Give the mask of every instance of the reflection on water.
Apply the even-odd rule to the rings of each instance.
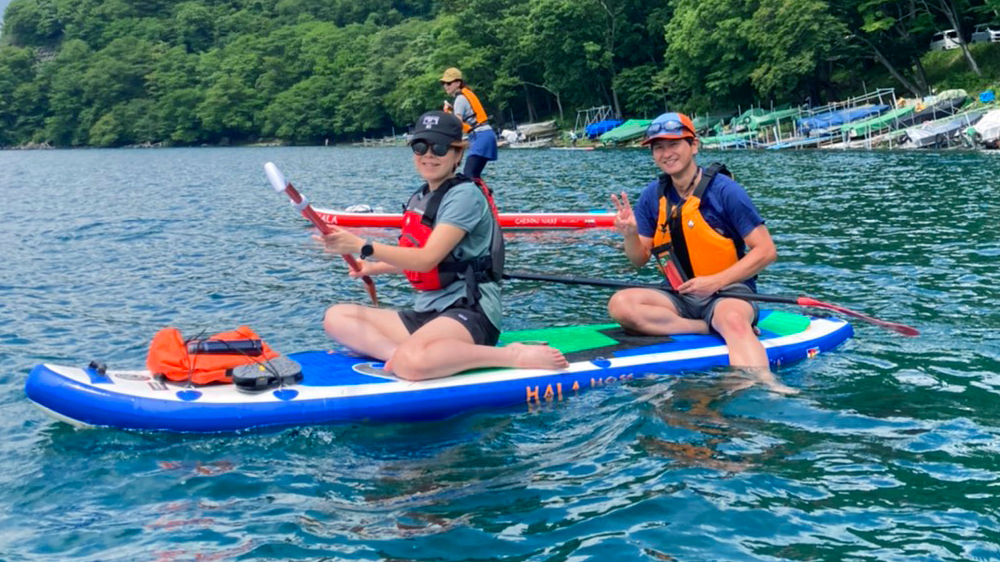
[[[638,380],[534,408],[477,412],[436,423],[308,427],[222,436],[188,436],[76,430],[52,420],[26,402],[22,386],[30,366],[41,361],[80,364],[96,358],[115,366],[140,367],[151,335],[164,326],[213,332],[246,323],[283,351],[325,348],[320,313],[333,302],[366,299],[360,285],[345,278],[341,259],[321,253],[295,212],[268,187],[262,165],[273,160],[303,192],[324,208],[361,203],[395,209],[417,185],[406,149],[248,148],[0,152],[4,203],[0,208],[0,340],[3,459],[0,463],[0,560],[762,560],[999,560],[1000,352],[1000,281],[996,158],[981,154],[813,151],[704,153],[701,161],[723,160],[748,187],[778,244],[779,261],[761,277],[762,292],[809,296],[922,329],[915,339],[856,323],[856,337],[839,349],[776,372],[781,381],[802,392],[780,397],[723,372]],[[626,190],[633,198],[656,173],[645,150],[601,151],[508,151],[487,171],[502,208],[513,212],[606,209],[608,193]],[[654,281],[653,271],[632,272],[611,231],[521,233],[507,236],[510,269],[635,281]],[[505,286],[506,329],[604,321],[610,289],[513,281]],[[380,298],[393,307],[413,299],[404,279],[378,279]],[[391,241],[393,232],[374,228],[365,235]]]

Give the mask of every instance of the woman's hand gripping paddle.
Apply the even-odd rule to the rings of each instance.
[[[278,192],[284,192],[289,198],[293,206],[323,234],[329,234],[331,229],[318,215],[304,196],[300,194],[292,184],[287,181],[275,164],[267,162],[264,167],[267,176],[273,188]],[[366,286],[366,290],[373,304],[377,307],[378,301],[374,281],[368,276],[363,276],[362,279]],[[361,267],[352,254],[340,254],[343,258],[354,271],[360,271]]]

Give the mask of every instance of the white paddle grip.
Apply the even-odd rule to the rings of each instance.
[[[281,171],[277,167],[276,165],[271,162],[267,162],[264,166],[265,172],[274,190],[278,192],[284,192],[287,182]]]

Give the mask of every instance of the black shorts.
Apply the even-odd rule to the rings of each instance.
[[[683,318],[704,320],[708,325],[710,330],[714,330],[711,326],[715,308],[719,301],[727,297],[720,297],[716,296],[702,297],[687,295],[681,295],[668,290],[663,291],[672,301]],[[725,287],[721,290],[734,293],[739,292],[753,294],[752,290],[744,283],[736,283]],[[759,307],[754,301],[746,301],[752,306],[754,314],[752,322],[753,327],[757,324],[759,317]]]
[[[474,343],[481,345],[495,346],[499,339],[500,332],[489,319],[484,312],[478,309],[471,309],[458,306],[454,306],[441,311],[435,311],[419,312],[411,310],[400,310],[398,314],[405,327],[411,334],[424,325],[438,317],[446,317],[454,319],[462,324],[470,334]]]

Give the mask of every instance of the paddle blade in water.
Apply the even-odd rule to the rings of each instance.
[[[832,310],[848,316],[854,317],[869,323],[892,330],[907,336],[919,336],[919,331],[912,327],[879,319],[842,307],[820,301],[807,297],[797,297],[796,303],[803,306],[822,308]]]

